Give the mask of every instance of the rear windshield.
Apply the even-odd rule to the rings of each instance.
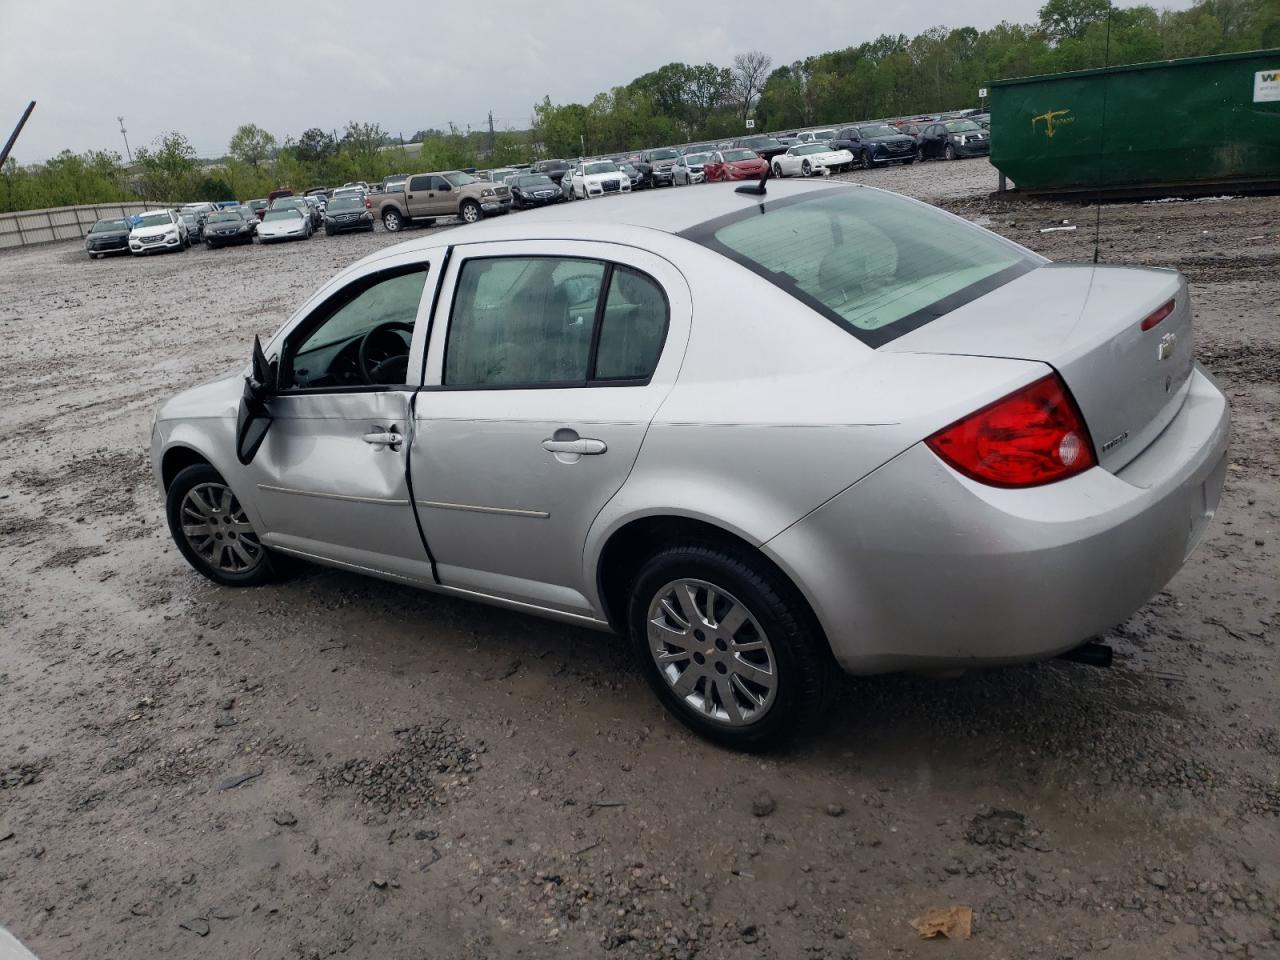
[[[887,193],[866,189],[837,187],[765,204],[763,217],[758,205],[694,227],[683,235],[742,264],[825,316],[871,347],[878,347],[945,314],[1034,268],[1040,262],[1031,254],[978,227],[921,204]]]

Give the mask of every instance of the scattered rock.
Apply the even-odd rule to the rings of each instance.
[[[826,812],[828,816],[835,818],[843,816],[845,812],[845,807],[839,803],[829,803],[826,807]]]
[[[1153,886],[1161,890],[1168,889],[1170,882],[1168,876],[1162,871],[1156,870],[1148,874],[1148,882]]]
[[[224,790],[234,789],[261,776],[263,772],[262,768],[230,776],[221,781],[218,787],[219,791]]]
[[[198,917],[185,920],[179,923],[180,928],[185,929],[202,937],[208,936],[210,930],[210,926],[206,918]]]
[[[273,822],[279,826],[286,827],[296,825],[298,821],[296,815],[289,811],[280,811],[272,815]]]
[[[776,810],[776,802],[772,795],[766,791],[759,793],[752,801],[751,806],[751,811],[754,816],[759,818],[768,816]]]

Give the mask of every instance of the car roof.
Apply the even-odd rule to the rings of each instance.
[[[631,227],[676,234],[713,219],[749,208],[758,203],[758,195],[736,193],[737,183],[702,184],[697,190],[646,191],[612,199],[559,205],[521,213],[518,218],[493,218],[430,237],[409,241],[402,249],[439,247],[454,241],[458,243],[571,236],[574,225],[608,226],[623,234]],[[825,180],[783,180],[770,178],[767,185],[766,202],[831,189],[866,189],[859,184],[835,183]]]

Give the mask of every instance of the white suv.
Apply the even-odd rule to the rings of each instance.
[[[191,243],[187,226],[179,215],[172,210],[163,209],[147,211],[132,218],[132,228],[129,235],[129,248],[134,255],[142,255],[156,251],[173,250],[184,251],[189,248]]]

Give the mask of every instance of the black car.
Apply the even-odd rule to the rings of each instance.
[[[630,180],[633,191],[642,188],[643,184],[643,175],[639,169],[632,163],[624,159],[617,163],[620,170],[627,175]]]
[[[189,212],[181,212],[179,215],[188,228],[188,235],[192,244],[200,243],[203,239],[204,226],[206,217],[203,215],[188,211]]]
[[[513,205],[517,210],[543,206],[563,201],[565,198],[560,187],[548,174],[535,173],[516,176],[509,181]]]
[[[839,130],[835,139],[831,141],[833,149],[845,149],[853,154],[855,163],[865,168],[891,163],[912,164],[916,158],[916,141],[912,136],[886,124],[869,124],[860,126],[849,127]]]
[[[787,151],[788,146],[769,136],[749,136],[734,141],[730,146],[734,148],[741,148],[753,150],[760,158],[770,162],[775,157]]]
[[[328,203],[324,216],[324,228],[326,235],[331,236],[337,233],[360,230],[373,233],[374,225],[371,209],[367,208],[363,199],[357,195],[344,195],[335,198]]]
[[[92,226],[85,239],[85,248],[90,257],[95,259],[110,253],[129,253],[128,239],[131,228],[129,220],[124,218],[108,218],[99,220]]]
[[[966,157],[987,156],[990,152],[990,133],[972,120],[951,120],[928,125],[922,132],[918,152],[921,159],[927,158],[952,160]]]
[[[217,211],[209,215],[204,224],[203,237],[207,249],[213,249],[228,245],[251,243],[259,221],[255,213],[248,207],[235,207]]]
[[[567,161],[559,159],[539,161],[533,165],[532,173],[539,174],[544,174],[557,184],[560,184],[565,174],[571,169],[572,165]]]

